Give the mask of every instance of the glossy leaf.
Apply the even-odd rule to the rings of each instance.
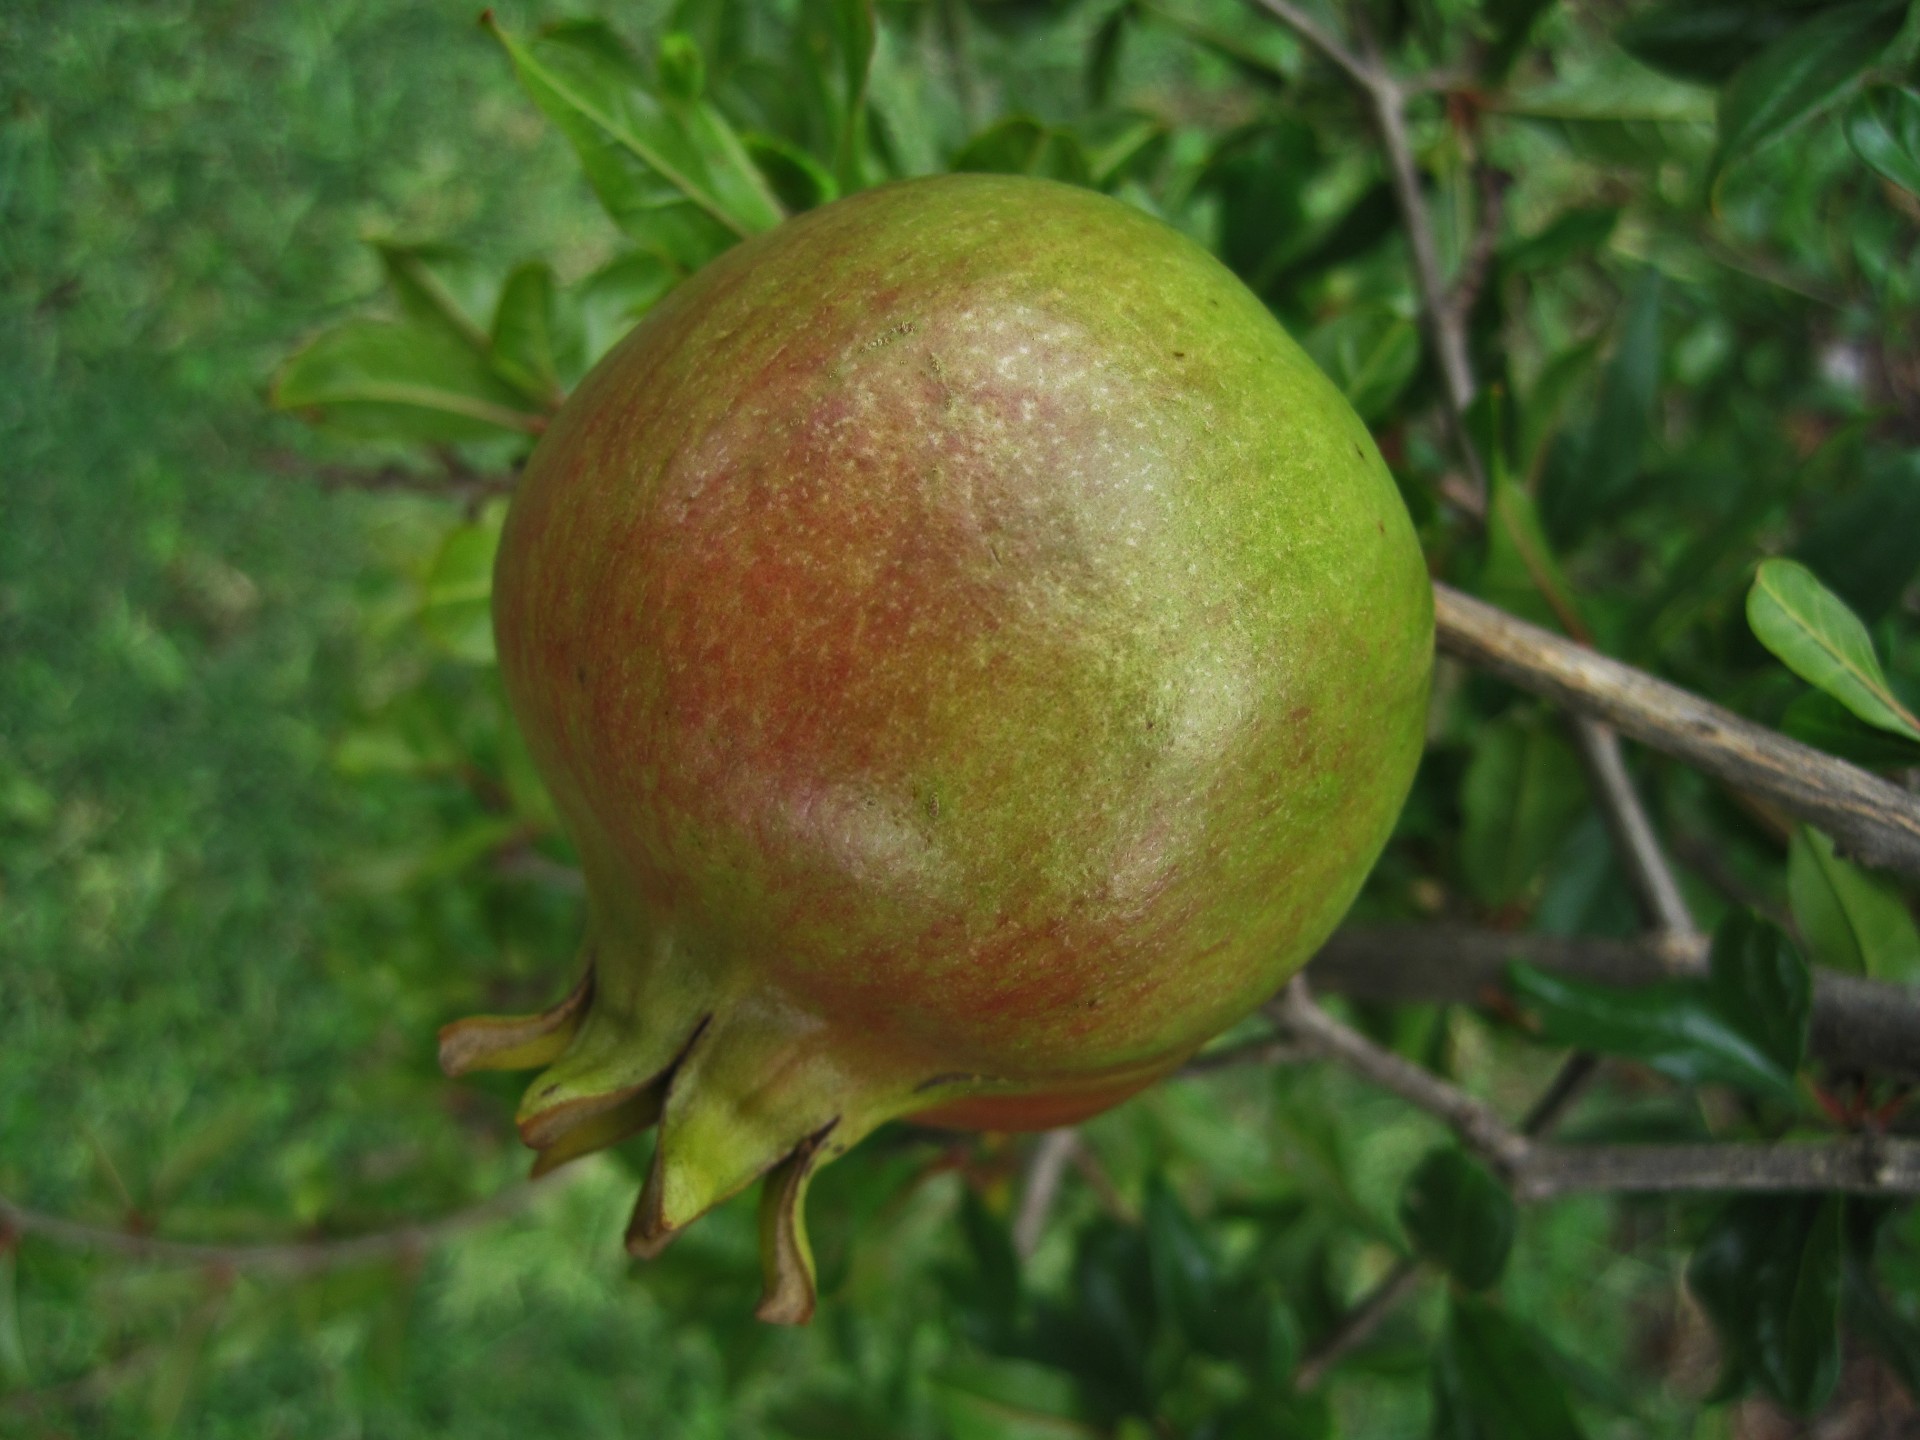
[[[1445,1269],[1459,1284],[1471,1290],[1484,1290],[1500,1280],[1511,1250],[1516,1224],[1516,1209],[1510,1194],[1490,1172],[1457,1148],[1447,1147],[1432,1152],[1415,1170],[1403,1190],[1399,1208],[1399,1220],[1420,1255]]]
[[[1750,1034],[1723,1012],[1707,981],[1675,980],[1631,988],[1602,985],[1515,964],[1509,970],[1509,984],[1520,1003],[1537,1017],[1544,1038],[1552,1043],[1636,1059],[1685,1084],[1724,1083],[1794,1105],[1799,1099],[1792,1074],[1767,1050],[1765,1041]]]
[[[1876,86],[1862,93],[1849,106],[1843,123],[1850,144],[1858,157],[1884,178],[1910,192],[1920,195],[1920,92],[1893,86]]]
[[[608,28],[597,22],[575,22],[550,28],[528,42],[514,36],[489,16],[486,22],[509,56],[524,89],[574,146],[593,188],[616,223],[635,237],[663,247],[683,264],[699,264],[730,243],[777,224],[784,212],[727,122],[707,103],[653,94],[642,70]]]
[[[273,385],[272,399],[276,408],[306,414],[364,437],[445,443],[481,439],[502,434],[536,435],[544,428],[545,419],[520,392],[496,375],[484,356],[440,327],[355,320],[320,335],[286,362]]]
[[[1920,980],[1920,932],[1897,887],[1836,855],[1831,838],[1803,825],[1795,830],[1789,851],[1788,886],[1794,921],[1819,962],[1832,968],[1899,982]]]
[[[1755,1376],[1769,1395],[1791,1409],[1807,1415],[1821,1408],[1834,1389],[1840,1366],[1839,1309],[1843,1261],[1842,1200],[1836,1196],[1753,1196],[1731,1202],[1702,1239],[1687,1269],[1688,1284],[1714,1323],[1733,1365]]]
[[[1920,721],[1905,707],[1888,682],[1863,623],[1804,566],[1790,560],[1770,559],[1761,563],[1747,600],[1747,619],[1756,636],[1790,669],[1814,686],[1832,696],[1864,722],[1920,741]]]
[[[1721,91],[1717,109],[1719,143],[1709,172],[1711,184],[1729,165],[1760,148],[1830,101],[1883,51],[1901,29],[1907,9],[1905,0],[1855,0],[1848,4],[1822,9],[1773,41],[1739,68]]]
[[[1584,1434],[1554,1367],[1546,1362],[1544,1343],[1530,1327],[1485,1301],[1459,1296],[1453,1297],[1433,1368],[1434,1412],[1433,1434],[1437,1440],[1577,1440]]]
[[[1476,898],[1488,906],[1511,903],[1525,894],[1587,802],[1578,760],[1567,743],[1545,724],[1507,721],[1485,726],[1475,740],[1460,796],[1465,821],[1459,852],[1464,874]]]

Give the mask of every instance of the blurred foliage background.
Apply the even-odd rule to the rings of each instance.
[[[289,1246],[284,1265],[151,1263],[20,1236],[0,1247],[0,1435],[813,1437],[1775,1435],[1912,1433],[1920,1368],[1920,1226],[1910,1205],[1577,1199],[1523,1209],[1491,1299],[1462,1257],[1308,1395],[1288,1379],[1356,1295],[1429,1240],[1401,1197],[1443,1136],[1437,1123],[1330,1067],[1238,1068],[1168,1083],[1096,1122],[1030,1257],[1010,1237],[1032,1140],[891,1129],[821,1176],[810,1208],[825,1303],[807,1331],[756,1326],[752,1201],[735,1202],[642,1268],[618,1244],[649,1142],[579,1163],[503,1219],[315,1271],[299,1245],[461,1214],[518,1184],[512,1080],[450,1085],[433,1065],[434,1028],[470,1010],[538,1008],[566,982],[580,910],[566,854],[499,704],[485,619],[490,542],[524,434],[370,400],[388,374],[437,363],[419,332],[466,317],[492,368],[452,361],[452,388],[534,412],[679,274],[728,240],[651,208],[644,175],[581,165],[465,4],[13,0],[0,27],[0,1196],[110,1232]],[[608,13],[679,144],[722,167],[684,116],[709,103],[743,134],[742,162],[790,209],[899,173],[1009,168],[1097,186],[1166,216],[1233,264],[1349,393],[1394,465],[1439,575],[1889,774],[1912,776],[1920,744],[1795,678],[1747,624],[1755,561],[1797,557],[1860,617],[1899,707],[1920,677],[1920,370],[1915,331],[1920,99],[1900,87],[1914,49],[1904,5],[1376,0],[1363,18],[1399,70],[1434,77],[1411,110],[1444,267],[1467,276],[1495,525],[1464,516],[1383,159],[1349,86],[1280,25],[1231,0],[884,0],[862,91],[858,5],[652,0]],[[1638,911],[1570,748],[1540,707],[1453,668],[1442,670],[1427,766],[1361,913],[1565,934],[1632,934]],[[1908,984],[1920,978],[1912,893],[1675,765],[1635,762],[1701,922],[1752,909],[1780,921],[1814,961]],[[1800,1135],[1825,1124],[1812,1092],[1904,1121],[1891,1082],[1802,1071],[1800,1100],[1671,1082],[1622,1062],[1576,1114],[1572,1134],[1619,1138]],[[1367,1031],[1517,1114],[1560,1058],[1505,1013],[1355,1006]],[[1812,1303],[1753,1278],[1769,1248],[1801,1256]],[[412,350],[338,341],[369,314],[405,317]],[[502,4],[497,21],[520,44],[569,10]],[[507,280],[539,343],[487,332]],[[1727,1323],[1729,1308],[1791,1330],[1779,1344]]]

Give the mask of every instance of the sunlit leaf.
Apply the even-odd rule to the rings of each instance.
[[[572,370],[578,340],[563,333],[556,287],[550,267],[538,261],[516,267],[503,285],[494,319],[491,338],[494,367],[524,393],[547,409],[557,409],[564,397],[561,373]]]
[[[361,436],[434,442],[475,440],[504,433],[534,435],[543,431],[546,417],[528,406],[524,396],[494,373],[484,356],[443,329],[420,324],[353,321],[320,335],[287,361],[274,382],[272,398],[276,408],[306,414]]]
[[[1854,613],[1804,566],[1790,560],[1770,559],[1760,564],[1747,601],[1747,618],[1757,638],[1802,679],[1835,698],[1861,720],[1900,735],[1920,741],[1920,721],[1903,705],[1886,678],[1865,627]]]
[[[639,239],[663,247],[683,264],[698,265],[727,244],[777,224],[783,211],[730,127],[709,104],[653,94],[643,71],[608,28],[597,22],[573,22],[548,29],[529,42],[517,38],[489,16],[486,23],[507,52],[526,92],[571,141],[594,189],[618,225]]]
[[[1797,826],[1789,851],[1788,888],[1795,922],[1819,962],[1833,968],[1893,981],[1920,980],[1920,932],[1897,887],[1837,856],[1832,841],[1819,831]]]
[[[490,664],[494,657],[491,604],[493,562],[500,538],[500,518],[496,512],[478,522],[457,527],[444,542],[427,575],[421,612],[421,623],[437,643],[455,657],[473,664]]]

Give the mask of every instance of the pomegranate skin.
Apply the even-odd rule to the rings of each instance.
[[[894,1116],[1009,1129],[1076,1120],[1146,1085],[1272,993],[1337,924],[1383,844],[1418,764],[1431,662],[1431,589],[1408,516],[1362,423],[1252,294],[1207,253],[1151,217],[1092,193],[1037,180],[967,175],[899,183],[827,206],[738,246],[686,281],[587,377],[540,442],[513,502],[497,559],[493,613],[509,702],[580,853],[588,890],[587,982],[547,1017],[467,1022],[446,1032],[449,1068],[546,1063],[522,1110],[522,1131],[552,1164],[659,1120],[663,1130],[629,1243],[641,1253],[767,1171],[768,1318],[803,1319],[813,1303],[800,1204],[812,1168]]]

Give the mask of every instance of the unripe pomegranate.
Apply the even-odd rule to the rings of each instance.
[[[804,1321],[814,1294],[801,1206],[810,1173],[891,1118],[988,1129],[1051,1128],[1103,1110],[1165,1073],[1276,990],[1335,926],[1387,837],[1420,752],[1433,627],[1428,579],[1406,512],[1362,422],[1251,294],[1213,258],[1162,223],[1108,198],[1048,182],[967,174],[891,185],[827,206],[735,248],[684,283],[590,374],[539,443],[513,503],[496,563],[494,616],[505,691],[580,854],[588,896],[583,978],[569,999],[538,1018],[466,1020],[442,1035],[448,1070],[544,1066],[518,1116],[541,1170],[655,1124],[661,1133],[627,1241],[642,1255],[761,1176],[768,1320]]]

